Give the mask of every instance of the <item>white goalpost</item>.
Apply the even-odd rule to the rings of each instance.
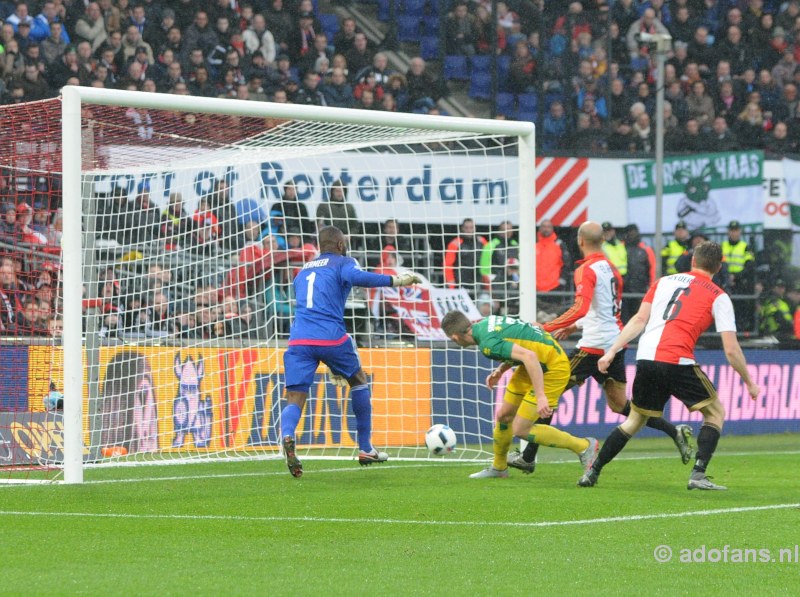
[[[450,308],[468,309],[474,318],[491,311],[535,321],[535,237],[534,128],[532,123],[354,110],[65,86],[60,96],[63,215],[62,254],[63,342],[53,345],[49,376],[63,384],[63,454],[49,463],[53,478],[81,484],[86,467],[198,462],[279,456],[278,426],[282,394],[283,357],[292,313],[291,278],[298,267],[315,256],[315,226],[332,223],[348,228],[351,253],[365,269],[387,272],[408,267],[423,275],[426,284],[406,291],[354,291],[347,309],[348,330],[356,340],[373,389],[373,442],[395,458],[431,458],[424,445],[425,430],[436,422],[454,428],[460,445],[452,458],[479,459],[491,453],[491,427],[497,395],[482,387],[489,363],[474,350],[459,350],[445,341],[436,322]],[[357,451],[347,392],[333,383],[322,367],[297,432],[298,453],[305,458],[353,458]],[[466,219],[478,228],[473,242],[451,243]]]

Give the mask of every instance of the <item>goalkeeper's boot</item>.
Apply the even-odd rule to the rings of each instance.
[[[598,483],[599,473],[593,468],[589,468],[582,476],[578,481],[577,485],[581,487],[592,487]]]
[[[483,478],[507,478],[509,475],[508,469],[499,470],[491,466],[476,473],[471,474],[469,477],[474,479]]]
[[[677,435],[674,441],[680,453],[683,464],[688,464],[692,458],[693,454],[693,448],[690,441],[693,433],[691,426],[684,424],[676,426]]]
[[[687,489],[692,490],[692,489],[709,490],[727,490],[727,487],[713,483],[704,473],[705,472],[693,471],[688,482]]]
[[[298,478],[302,476],[303,472],[303,467],[301,462],[296,455],[296,447],[294,438],[290,436],[285,436],[282,441],[283,449],[288,469],[292,476]]]
[[[534,472],[536,464],[535,462],[528,462],[524,460],[522,453],[517,452],[514,454],[509,454],[508,461],[508,466],[514,468],[521,470],[524,474],[530,474]]]
[[[360,466],[367,466],[376,463],[386,462],[390,456],[385,452],[379,451],[374,448],[369,452],[359,451],[358,459]]]
[[[584,469],[584,472],[587,472],[593,464],[599,452],[599,443],[597,439],[588,436],[589,445],[579,456],[580,462]]]

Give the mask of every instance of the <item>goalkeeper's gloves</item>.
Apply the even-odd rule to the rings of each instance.
[[[396,287],[407,286],[416,284],[420,284],[422,280],[418,275],[412,272],[406,272],[392,277],[392,287]]]
[[[340,375],[336,374],[331,371],[328,371],[328,381],[333,384],[339,387],[344,388],[348,386],[348,382],[346,378]]]

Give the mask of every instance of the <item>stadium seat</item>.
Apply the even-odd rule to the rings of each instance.
[[[401,14],[396,16],[397,28],[397,39],[402,42],[414,42],[419,41],[419,32],[420,20],[418,16],[414,15]]]
[[[391,0],[378,0],[378,13],[377,17],[379,21],[385,22],[389,21],[390,10],[389,8]]]
[[[407,15],[414,15],[420,18],[424,17],[427,0],[402,0],[400,7],[400,13]]]
[[[255,199],[242,199],[235,204],[237,215],[237,219],[240,225],[244,226],[247,222],[254,221],[261,223],[265,220],[265,214],[260,202]]]
[[[470,58],[471,70],[472,74],[479,73],[487,73],[491,72],[493,57],[489,55],[475,55]]]
[[[517,111],[516,108],[516,103],[514,94],[510,93],[501,92],[497,94],[496,101],[496,109],[499,114],[502,114],[508,118],[515,119]]]
[[[536,123],[537,121],[538,115],[536,111],[523,111],[521,108],[517,115],[516,119],[519,121],[526,121]]]
[[[339,31],[340,27],[338,17],[334,14],[327,14],[323,13],[318,15],[318,20],[319,20],[323,31],[328,38],[329,42],[332,43],[334,35]]]
[[[445,56],[444,63],[444,73],[445,79],[468,80],[469,78],[468,64],[465,56],[457,55],[453,55],[449,56]]]
[[[471,75],[468,96],[474,99],[487,100],[491,99],[492,91],[492,77],[490,72],[476,72]]]
[[[538,97],[536,93],[524,93],[518,95],[519,106],[520,112],[536,112],[538,107]]]
[[[430,15],[423,17],[423,29],[425,34],[438,36],[440,29],[440,19],[438,15]]]
[[[511,61],[511,57],[507,55],[502,55],[497,57],[497,66],[498,88],[506,92],[508,84],[508,75]]]
[[[420,55],[424,60],[439,60],[439,38],[435,35],[426,35],[421,38]]]

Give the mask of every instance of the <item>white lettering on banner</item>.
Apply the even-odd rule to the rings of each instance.
[[[281,198],[284,186],[290,182],[295,184],[299,201],[306,204],[312,217],[318,204],[327,200],[329,190],[334,181],[340,180],[347,191],[348,200],[354,205],[359,218],[365,221],[383,221],[389,212],[401,221],[459,223],[465,214],[454,207],[469,204],[471,216],[484,223],[498,223],[505,219],[516,220],[515,206],[508,213],[501,207],[518,202],[517,159],[494,156],[471,157],[460,155],[335,154],[317,157],[242,163],[242,155],[227,157],[225,153],[213,154],[208,162],[223,163],[227,159],[236,165],[176,168],[172,171],[111,174],[96,173],[93,187],[98,194],[109,194],[116,188],[123,189],[131,200],[144,189],[149,190],[152,201],[162,209],[166,208],[171,193],[181,192],[187,210],[193,213],[200,198],[210,193],[216,180],[226,180],[234,203],[247,199],[263,202],[264,212]],[[113,156],[109,165],[114,166]]]

